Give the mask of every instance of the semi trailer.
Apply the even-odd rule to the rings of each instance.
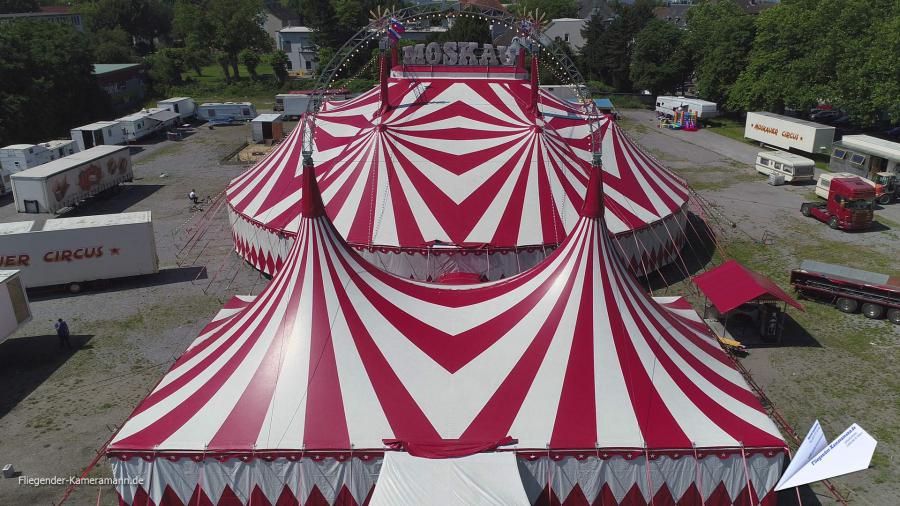
[[[858,309],[866,318],[876,319],[886,316],[892,323],[900,325],[900,278],[883,274],[870,272],[849,267],[808,260],[804,260],[797,269],[791,271],[790,282],[798,294],[831,303],[839,310],[846,313],[855,313]]]

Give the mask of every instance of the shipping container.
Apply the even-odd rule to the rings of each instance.
[[[153,230],[151,212],[140,212],[53,219],[42,222],[31,221],[0,224],[0,269],[18,269],[23,283],[27,288],[78,283],[154,273],[158,272],[158,261]]]
[[[813,122],[766,112],[747,112],[744,137],[757,141],[764,145],[780,148],[786,150],[795,150],[808,153],[828,153],[834,140],[835,128],[833,127]]]
[[[0,270],[0,344],[20,327],[32,319],[32,315],[29,305],[29,301],[18,270]]]
[[[71,130],[71,137],[78,145],[79,151],[83,151],[96,146],[105,145],[119,145],[125,143],[125,133],[121,124],[117,121],[102,121],[75,128]]]
[[[51,213],[56,214],[79,203],[89,197],[125,182],[133,179],[132,164],[128,146],[97,146],[90,149],[12,175],[10,179],[17,211],[21,213]]]
[[[197,109],[196,103],[192,98],[186,97],[176,97],[157,102],[158,108],[166,109],[178,114],[182,121],[192,118],[196,115]]]

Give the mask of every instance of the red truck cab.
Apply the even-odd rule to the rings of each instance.
[[[872,186],[858,178],[834,178],[830,185],[827,202],[823,204],[819,203],[803,203],[800,210],[805,216],[814,217],[829,224],[830,228],[846,230],[858,230],[870,228],[873,220],[873,212],[876,193]]]

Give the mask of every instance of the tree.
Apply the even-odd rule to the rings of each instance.
[[[288,67],[289,59],[286,53],[280,49],[271,54],[271,64],[276,77],[279,82],[283,84],[286,80],[288,76]]]
[[[631,58],[630,78],[639,89],[647,89],[655,96],[666,92],[673,91],[684,82],[686,76],[690,75],[689,62],[683,43],[683,31],[673,24],[653,18],[636,36]]]
[[[597,14],[591,18],[582,33],[586,40],[581,52],[581,65],[590,78],[595,78],[610,84],[620,91],[631,91],[633,87],[630,78],[630,67],[632,44],[635,36],[653,17],[653,2],[646,0],[639,0],[633,4],[615,4],[616,18],[610,22]]]
[[[164,48],[159,51],[144,58],[144,62],[150,82],[151,86],[178,84],[182,83],[182,74],[186,68],[184,61],[184,51],[180,48]]]
[[[685,39],[685,46],[691,56],[696,73],[694,80],[698,94],[703,98],[723,105],[728,91],[746,66],[755,31],[753,17],[732,1],[728,0],[711,4],[707,3],[698,5],[690,9],[687,14],[688,30]]]
[[[25,12],[35,12],[41,9],[38,0],[0,0],[0,14],[18,13]]]
[[[550,52],[542,50],[539,65],[539,84],[569,84],[564,81],[565,75],[559,70],[554,71],[556,62],[550,56]],[[574,60],[574,56],[568,43],[557,38],[551,42],[551,47],[564,54],[569,58]]]
[[[102,30],[122,29],[133,37],[132,44],[145,52],[152,52],[155,47],[155,39],[169,34],[171,30],[172,10],[169,5],[160,0],[95,0],[89,3],[80,4],[78,9],[85,17],[85,25],[89,32],[98,32]]]
[[[547,20],[563,18],[578,18],[579,4],[577,0],[522,0],[510,6],[511,12],[524,16],[536,10],[544,14]]]
[[[121,28],[116,28],[110,29],[104,28],[88,34],[93,54],[94,63],[124,63],[133,62],[137,60],[136,54],[132,45],[132,38],[126,31]]]
[[[891,0],[832,0],[826,1],[797,0],[781,4],[760,14],[756,22],[756,33],[746,67],[728,92],[727,105],[736,110],[753,110],[758,109],[782,112],[787,108],[805,110],[825,101],[849,113],[853,121],[860,126],[874,125],[885,113],[897,120],[900,115],[897,97],[900,68],[897,56],[900,45],[897,33],[900,4]]]
[[[260,57],[258,53],[251,49],[247,48],[242,50],[239,54],[240,63],[244,65],[254,80],[259,79],[256,70],[260,62]]]
[[[36,143],[62,135],[74,126],[96,120],[110,113],[109,98],[98,85],[93,75],[93,58],[87,37],[70,26],[27,20],[12,20],[3,23],[0,32],[0,83],[0,146],[17,143]]]
[[[474,18],[466,18],[458,17],[452,20],[451,26],[447,31],[440,34],[437,38],[437,42],[460,41],[484,43],[491,43],[492,41],[489,25],[485,20]]]

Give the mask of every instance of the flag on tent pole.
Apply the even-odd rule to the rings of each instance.
[[[389,24],[387,32],[388,37],[395,43],[398,42],[405,32],[405,27],[400,21],[393,17],[390,17]]]

